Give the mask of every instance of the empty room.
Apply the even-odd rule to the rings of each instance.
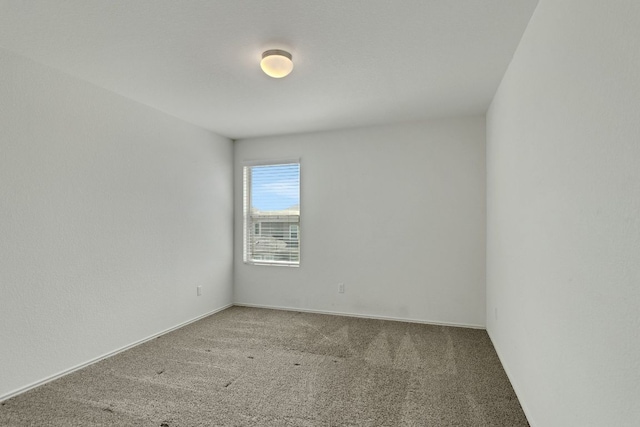
[[[640,3],[636,0],[118,0],[0,0],[0,426],[437,426],[631,427],[640,425]]]

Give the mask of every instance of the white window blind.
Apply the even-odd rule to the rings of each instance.
[[[244,166],[243,170],[244,228],[244,263],[297,266],[300,262],[300,161]]]

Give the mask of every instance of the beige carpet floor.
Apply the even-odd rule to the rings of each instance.
[[[6,401],[0,403],[0,425],[7,426],[345,426],[529,426],[485,330],[459,328],[252,308],[233,307]]]

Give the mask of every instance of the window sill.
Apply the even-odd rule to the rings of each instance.
[[[247,265],[262,266],[266,266],[287,267],[300,267],[300,263],[294,263],[296,264],[291,263],[272,261],[246,261],[243,263]]]

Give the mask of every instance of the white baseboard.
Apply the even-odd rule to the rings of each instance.
[[[533,427],[537,425],[533,421],[532,415],[525,402],[523,401],[521,392],[520,394],[518,384],[514,381],[514,377],[512,376],[508,367],[504,362],[504,360],[501,356],[501,354],[492,337],[488,330],[487,331],[488,335],[504,370],[512,386],[525,415],[530,426]]]
[[[291,307],[275,306],[237,302],[234,302],[233,306],[239,306],[257,308],[273,309],[287,311],[294,311],[312,313],[334,315],[363,318],[395,321],[425,324],[440,326],[446,326],[479,329],[486,329],[486,327],[482,325],[466,324],[450,322],[446,322],[418,319],[404,318],[366,314],[350,313],[322,310],[306,309]]]
[[[233,306],[233,304],[229,304],[209,312],[165,330],[147,337],[125,346],[102,355],[83,363],[62,371],[58,373],[27,385],[0,396],[0,402],[16,396],[37,387],[52,381],[88,366],[107,358],[127,350],[175,330],[197,321]]]
[[[434,321],[419,319],[403,318],[354,313],[350,313],[322,310],[305,309],[290,307],[274,306],[253,304],[236,302],[219,308],[177,325],[100,356],[65,370],[22,387],[0,396],[0,402],[11,398],[76,371],[139,345],[180,328],[226,309],[232,306],[239,306],[303,312],[372,319],[396,321],[444,326],[459,327],[478,329],[485,329],[485,326],[479,325]],[[529,415],[525,409],[524,405],[522,405],[526,415],[529,419]],[[511,378],[505,366],[505,371],[507,371],[507,377]]]

